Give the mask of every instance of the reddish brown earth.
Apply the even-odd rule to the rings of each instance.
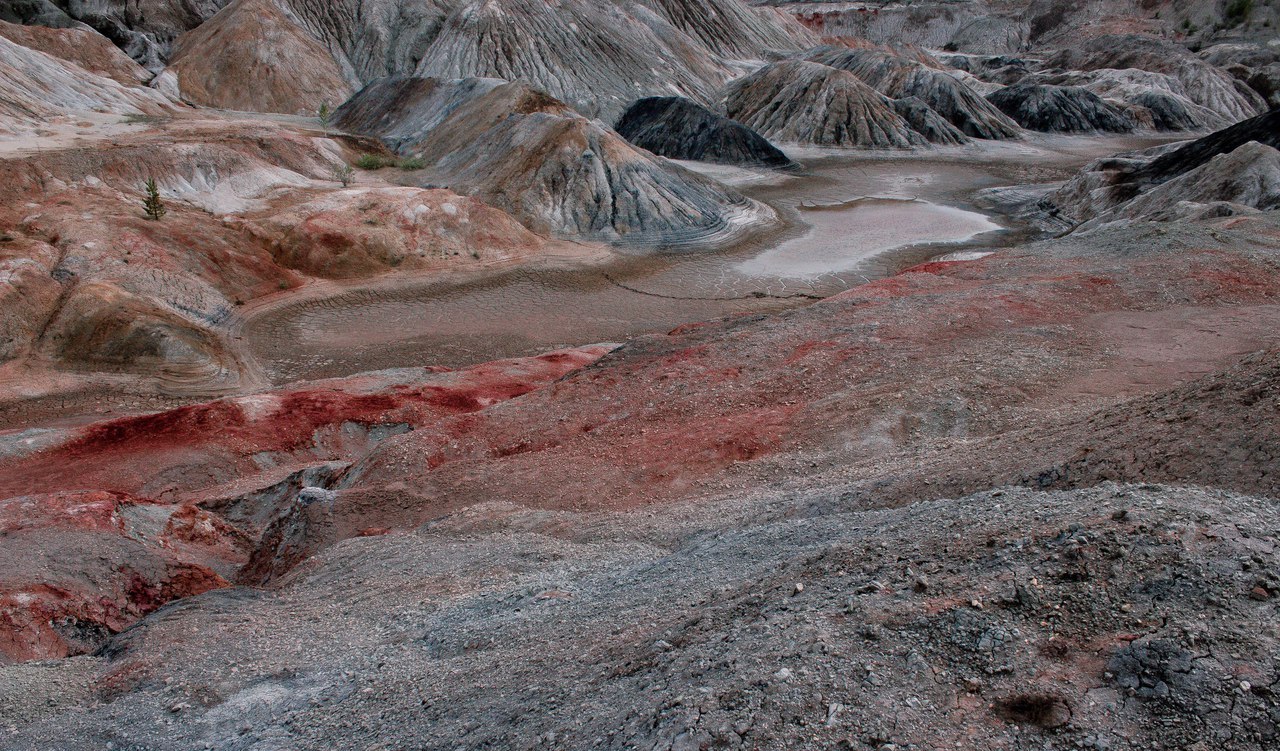
[[[56,657],[83,652],[166,602],[241,580],[260,578],[279,544],[279,520],[288,521],[298,492],[308,482],[337,482],[345,467],[390,435],[429,428],[451,417],[480,411],[535,390],[597,360],[613,347],[602,345],[518,360],[500,361],[453,373],[407,368],[186,407],[157,414],[114,420],[64,432],[50,448],[0,462],[0,515],[0,538],[5,539],[0,586],[0,653],[12,660]],[[378,519],[410,523],[418,510],[387,507]],[[355,528],[339,525],[334,534],[345,537],[371,533],[371,524]]]
[[[0,21],[0,36],[18,44],[73,63],[88,71],[113,79],[125,85],[142,85],[151,78],[150,74],[121,51],[102,35],[83,29],[58,29],[35,26],[24,26]]]
[[[322,278],[365,278],[394,272],[406,278],[536,260],[556,248],[499,210],[449,191],[389,185],[402,171],[358,172],[346,188],[333,178],[336,165],[355,161],[361,153],[385,153],[380,145],[363,139],[331,134],[299,124],[189,114],[113,133],[86,132],[79,144],[27,149],[0,161],[0,268],[9,278],[0,301],[0,410],[11,413],[5,425],[33,425],[53,414],[75,414],[79,408],[40,406],[62,393],[81,405],[90,398],[112,406],[160,394],[190,400],[264,387],[230,330],[241,307]],[[147,220],[142,211],[142,186],[148,178],[156,178],[169,211],[161,222]]]
[[[1247,353],[1275,344],[1280,271],[1275,254],[1280,234],[1273,220],[1253,219],[1188,230],[1126,229],[1044,243],[965,263],[929,264],[771,319],[751,318],[684,327],[668,335],[637,340],[593,368],[517,402],[385,444],[360,466],[349,502],[375,508],[389,496],[413,495],[421,507],[444,511],[491,498],[564,509],[625,508],[696,494],[728,483],[741,487],[760,482],[751,460],[795,454],[820,457],[822,465],[858,465],[940,441],[986,436],[1047,424],[1228,367]],[[1239,488],[1268,490],[1239,475]]]
[[[1114,229],[1004,252],[975,262],[926,264],[798,311],[684,326],[664,336],[640,338],[582,370],[607,349],[563,353],[437,375],[398,372],[316,384],[92,425],[72,432],[50,447],[0,463],[0,495],[108,492],[215,510],[229,526],[254,503],[279,515],[239,525],[247,544],[227,578],[274,579],[311,553],[344,538],[403,528],[479,503],[506,501],[528,507],[580,511],[629,509],[779,481],[802,484],[806,475],[866,482],[868,502],[882,506],[937,492],[963,492],[1002,483],[1090,485],[1105,479],[1198,480],[1266,495],[1277,489],[1268,435],[1274,436],[1274,356],[1258,359],[1227,388],[1179,383],[1228,368],[1245,354],[1277,343],[1280,227],[1271,219],[1250,217],[1203,227]],[[1146,444],[1147,456],[1121,460],[1136,425],[1158,436],[1171,420],[1186,429],[1176,442]],[[1267,384],[1249,420],[1236,401],[1248,376]],[[1081,469],[1079,452],[1110,445],[1113,464]],[[1219,456],[1231,470],[1196,470],[1186,451]],[[306,470],[324,490],[302,491]],[[1146,393],[1148,402],[1111,406]],[[355,465],[320,470],[333,460]]]
[[[176,40],[167,72],[176,76],[182,98],[195,104],[235,110],[315,115],[323,103],[334,108],[355,92],[352,84],[346,80],[330,52],[293,22],[278,3],[268,0],[235,0],[211,19]]]
[[[623,53],[616,37],[565,20],[614,18],[588,3],[474,2],[293,2],[316,38],[277,1],[184,2],[209,21],[180,39],[158,90],[98,36],[0,26],[0,69],[31,72],[31,83],[0,76],[0,156],[0,747],[30,749],[466,748],[843,749],[967,748],[1262,751],[1280,740],[1280,526],[1280,217],[1233,205],[1159,222],[1116,223],[962,262],[929,262],[803,308],[686,324],[668,332],[465,368],[411,367],[267,388],[267,368],[241,338],[256,315],[300,301],[342,308],[340,293],[597,251],[547,239],[553,225],[529,218],[573,212],[591,175],[646,166],[668,171],[594,121],[510,140],[526,152],[475,139],[468,122],[514,122],[503,105],[433,133],[444,161],[466,157],[472,190],[426,189],[428,170],[358,172],[347,186],[336,168],[388,147],[305,118],[193,110],[170,99],[178,90],[203,105],[312,114],[321,102],[350,93],[355,67],[417,69],[426,31],[478,53],[465,72],[519,48],[520,13],[547,21],[540,34]],[[643,0],[628,15],[659,14],[716,50],[734,47],[692,0]],[[560,62],[541,54],[525,68],[554,81],[600,51],[584,47]],[[141,216],[141,183],[154,177],[169,210],[162,222]],[[341,341],[388,325],[351,304]],[[1086,34],[1132,29],[1137,12],[1084,27]],[[645,194],[622,189],[595,205],[645,204]],[[690,37],[671,48],[717,69]],[[607,282],[683,311],[668,295]],[[679,76],[642,64],[612,75]],[[1079,8],[1049,30],[1069,40]],[[681,216],[678,202],[633,223]],[[923,46],[895,51],[935,66]],[[1030,163],[1023,174],[1056,174],[1057,165]],[[435,313],[428,299],[400,321]],[[306,348],[307,331],[279,326]],[[565,317],[597,315],[566,304]]]

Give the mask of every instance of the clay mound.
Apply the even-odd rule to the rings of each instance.
[[[440,190],[421,190],[414,188],[350,188],[296,205],[256,222],[265,237],[275,238],[270,247],[277,264],[318,277],[333,278],[365,277],[394,270],[405,272],[452,266],[458,262],[490,263],[539,254],[546,242],[507,215],[475,199]]]
[[[924,136],[930,143],[942,145],[958,145],[971,142],[967,136],[918,98],[909,97],[904,99],[892,100],[895,111],[918,133]]]
[[[1268,114],[1253,118],[1183,145],[1161,148],[1145,153],[1125,155],[1099,160],[1087,166],[1053,195],[1052,202],[1068,214],[1083,222],[1113,211],[1159,186],[1195,172],[1197,176],[1169,191],[1160,191],[1161,203],[1167,209],[1170,202],[1186,201],[1196,203],[1227,201],[1254,208],[1267,205],[1268,186],[1275,178],[1269,175],[1270,151],[1280,148],[1280,110],[1273,110]],[[1236,160],[1218,161],[1218,157],[1234,153],[1246,145],[1251,148],[1240,152],[1240,158],[1265,157],[1261,163],[1236,165],[1246,169],[1238,179],[1228,170]],[[1216,162],[1214,169],[1200,171],[1212,162]],[[1137,204],[1155,210],[1158,204]],[[1249,184],[1249,177],[1258,182]]]
[[[1025,128],[1038,131],[1072,133],[1107,132],[1120,133],[1132,131],[1133,127],[1120,111],[1106,103],[1096,95],[1082,88],[1019,84],[1004,88],[987,95],[987,99]]]
[[[159,114],[171,111],[173,104],[162,95],[150,89],[127,86],[113,79],[91,73],[71,63],[0,37],[0,131],[20,132],[37,128],[51,118],[106,112],[123,115]]]
[[[827,47],[813,51],[808,56],[809,60],[854,73],[864,82],[892,99],[919,98],[969,137],[996,140],[1017,138],[1021,130],[1015,122],[964,84],[942,71],[928,67],[922,63],[878,50],[862,49],[856,50]]]
[[[726,91],[725,108],[729,116],[777,140],[822,146],[877,148],[909,148],[927,143],[896,111],[892,102],[850,73],[808,61],[789,60],[769,65],[731,84]]]
[[[1237,124],[1199,139],[1159,156],[1133,174],[1134,181],[1149,184],[1159,183],[1185,173],[1205,163],[1216,156],[1231,152],[1250,142],[1256,142],[1275,148],[1280,148],[1280,109],[1273,109],[1268,113]]]
[[[195,321],[161,301],[133,294],[117,283],[86,281],[74,285],[65,295],[48,327],[41,332],[40,352],[63,368],[104,372],[132,372],[142,374],[166,371],[185,380],[207,382],[234,377],[237,363],[225,353],[226,346],[205,322]]]
[[[461,108],[474,100],[487,96],[496,89],[506,86],[506,82],[496,78],[470,78],[451,80],[417,77],[391,77],[369,85],[334,112],[334,123],[350,131],[374,135],[388,145],[393,151],[402,152],[416,147],[427,140]],[[544,94],[540,95],[530,90],[523,101],[512,102],[512,113],[527,114],[538,111],[569,115],[571,111],[567,106]],[[481,125],[487,128],[492,122]]]
[[[1234,64],[1241,65],[1255,69],[1280,62],[1280,50],[1268,45],[1260,44],[1236,43],[1227,43],[1212,46],[1199,51],[1199,57],[1207,62],[1220,68],[1225,68]]]
[[[794,162],[757,132],[689,100],[677,97],[650,97],[633,103],[614,127],[616,131],[634,145],[668,158],[738,165],[783,168],[794,166]]]
[[[104,36],[145,68],[156,74],[163,69],[173,40],[183,33],[195,28],[219,11],[231,0],[99,0],[95,2],[50,2],[46,0],[25,0],[11,5],[7,20],[51,26],[91,28]]]
[[[646,96],[675,94],[705,103],[710,101],[717,87],[732,76],[733,68],[724,56],[759,58],[771,47],[793,50],[813,41],[778,14],[759,14],[732,0],[719,0],[710,8],[683,0],[648,0],[643,4],[568,0],[552,5],[536,0],[468,0],[450,12],[414,75],[444,78],[487,77],[526,81],[588,115],[614,120],[630,102]]]
[[[199,105],[235,110],[314,115],[324,102],[334,106],[350,97],[354,90],[327,49],[303,30],[277,0],[235,0],[216,15],[192,31],[180,37],[174,45],[168,72],[175,74],[182,98]]]
[[[237,355],[229,327],[239,305],[299,285],[299,272],[329,278],[365,277],[393,271],[424,273],[499,263],[542,253],[547,243],[510,216],[471,197],[410,187],[367,187],[363,172],[345,189],[334,177],[334,166],[356,159],[357,150],[382,152],[372,139],[329,140],[312,131],[294,131],[258,121],[174,120],[159,134],[142,131],[90,150],[57,150],[0,160],[0,273],[0,362],[12,359],[43,373],[50,368],[88,382],[105,374],[133,374],[128,389],[208,397],[245,385],[255,376]],[[169,212],[162,221],[148,221],[142,213],[142,186],[153,177]],[[21,399],[23,381],[39,381],[34,373],[15,381],[0,379],[0,400]]]
[[[474,0],[464,3],[450,15],[414,75],[447,79],[475,76],[526,81],[589,116],[614,120],[630,101],[657,93],[675,93],[698,101],[709,102],[716,84],[729,76],[729,69],[705,48],[647,8],[581,0],[570,0],[552,5],[539,0]]]
[[[1182,82],[1176,76],[1133,69],[1100,69],[1093,71],[1055,71],[1027,76],[1021,83],[1081,87],[1123,109],[1131,121],[1138,127],[1156,130],[1178,131],[1225,128],[1232,124],[1233,120],[1193,101]]]
[[[112,79],[127,86],[136,86],[146,83],[153,76],[114,46],[103,36],[83,28],[49,28],[38,26],[22,26],[0,21],[0,35],[18,44],[72,63],[92,73]]]
[[[1181,132],[1201,129],[1206,125],[1205,120],[1194,110],[1201,109],[1180,97],[1157,91],[1137,93],[1127,102],[1138,109],[1136,113],[1127,113],[1131,120],[1140,126],[1159,131]],[[1218,118],[1214,117],[1210,122],[1219,122]]]
[[[772,211],[713,181],[633,147],[612,131],[579,115],[560,102],[523,83],[500,84],[472,81],[433,82],[393,77],[370,85],[337,110],[336,122],[347,128],[382,138],[400,152],[424,159],[430,179],[477,197],[517,218],[535,232],[597,239],[613,243],[640,246],[716,243],[737,232],[774,221]]]
[[[1104,35],[1064,49],[1046,60],[1046,66],[1077,71],[1131,68],[1173,76],[1182,84],[1188,97],[1198,105],[1205,107],[1234,122],[1257,116],[1264,107],[1260,97],[1245,86],[1239,85],[1230,75],[1196,56],[1180,45],[1155,38],[1137,35]]]
[[[1147,190],[1135,198],[1099,214],[1080,228],[1086,230],[1107,223],[1125,220],[1166,221],[1247,213],[1251,210],[1266,211],[1280,208],[1280,150],[1255,142],[1249,142],[1228,153],[1220,154],[1198,167]]]

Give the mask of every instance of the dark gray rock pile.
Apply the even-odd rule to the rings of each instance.
[[[794,166],[794,162],[765,138],[750,128],[689,100],[677,97],[650,97],[633,102],[614,127],[617,132],[633,144],[656,154],[674,159],[712,162],[744,166],[760,166],[783,168]]]
[[[1001,89],[988,95],[987,99],[1025,128],[1038,131],[1072,133],[1107,132],[1119,133],[1131,131],[1134,125],[1119,111],[1085,88],[1019,84]]]

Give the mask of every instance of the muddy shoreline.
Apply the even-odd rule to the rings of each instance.
[[[784,220],[779,228],[756,233],[720,250],[681,249],[642,254],[630,249],[582,263],[538,263],[459,277],[379,280],[371,284],[345,285],[331,294],[279,300],[244,317],[242,334],[247,352],[259,363],[262,379],[274,385],[393,367],[435,365],[453,368],[601,341],[625,341],[636,336],[662,332],[684,324],[742,314],[769,313],[803,305],[950,253],[985,253],[1039,239],[1044,233],[974,205],[974,195],[987,187],[1063,180],[1092,158],[1161,141],[1137,138],[1074,138],[1037,136],[1024,142],[921,152],[838,152],[799,149],[805,168],[800,174],[760,172],[713,166],[694,166],[775,209]],[[741,265],[785,244],[801,242],[812,230],[806,208],[815,204],[843,204],[870,196],[916,199],[944,210],[980,214],[1001,227],[960,242],[902,244],[830,273],[795,276],[742,273]]]

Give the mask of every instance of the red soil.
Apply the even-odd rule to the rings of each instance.
[[[425,516],[496,497],[535,506],[625,508],[691,494],[689,489],[749,481],[742,462],[803,449],[850,464],[938,439],[980,436],[1015,428],[1031,414],[1055,414],[1175,385],[1213,365],[1224,367],[1269,339],[1279,318],[1280,271],[1267,254],[1192,248],[1172,253],[1153,248],[1127,247],[1114,255],[1082,248],[1055,258],[1017,250],[973,262],[924,265],[763,323],[749,318],[684,328],[634,342],[609,360],[609,366],[582,371],[517,403],[386,443],[362,467],[361,480],[349,494],[353,504],[375,507],[388,485],[417,496]],[[1175,332],[1196,324],[1187,315],[1201,309],[1239,312],[1231,331],[1181,347],[1142,348],[1153,325]],[[1102,323],[1125,320],[1135,310],[1152,318],[1140,328]],[[429,455],[431,472],[422,472],[411,457]]]

